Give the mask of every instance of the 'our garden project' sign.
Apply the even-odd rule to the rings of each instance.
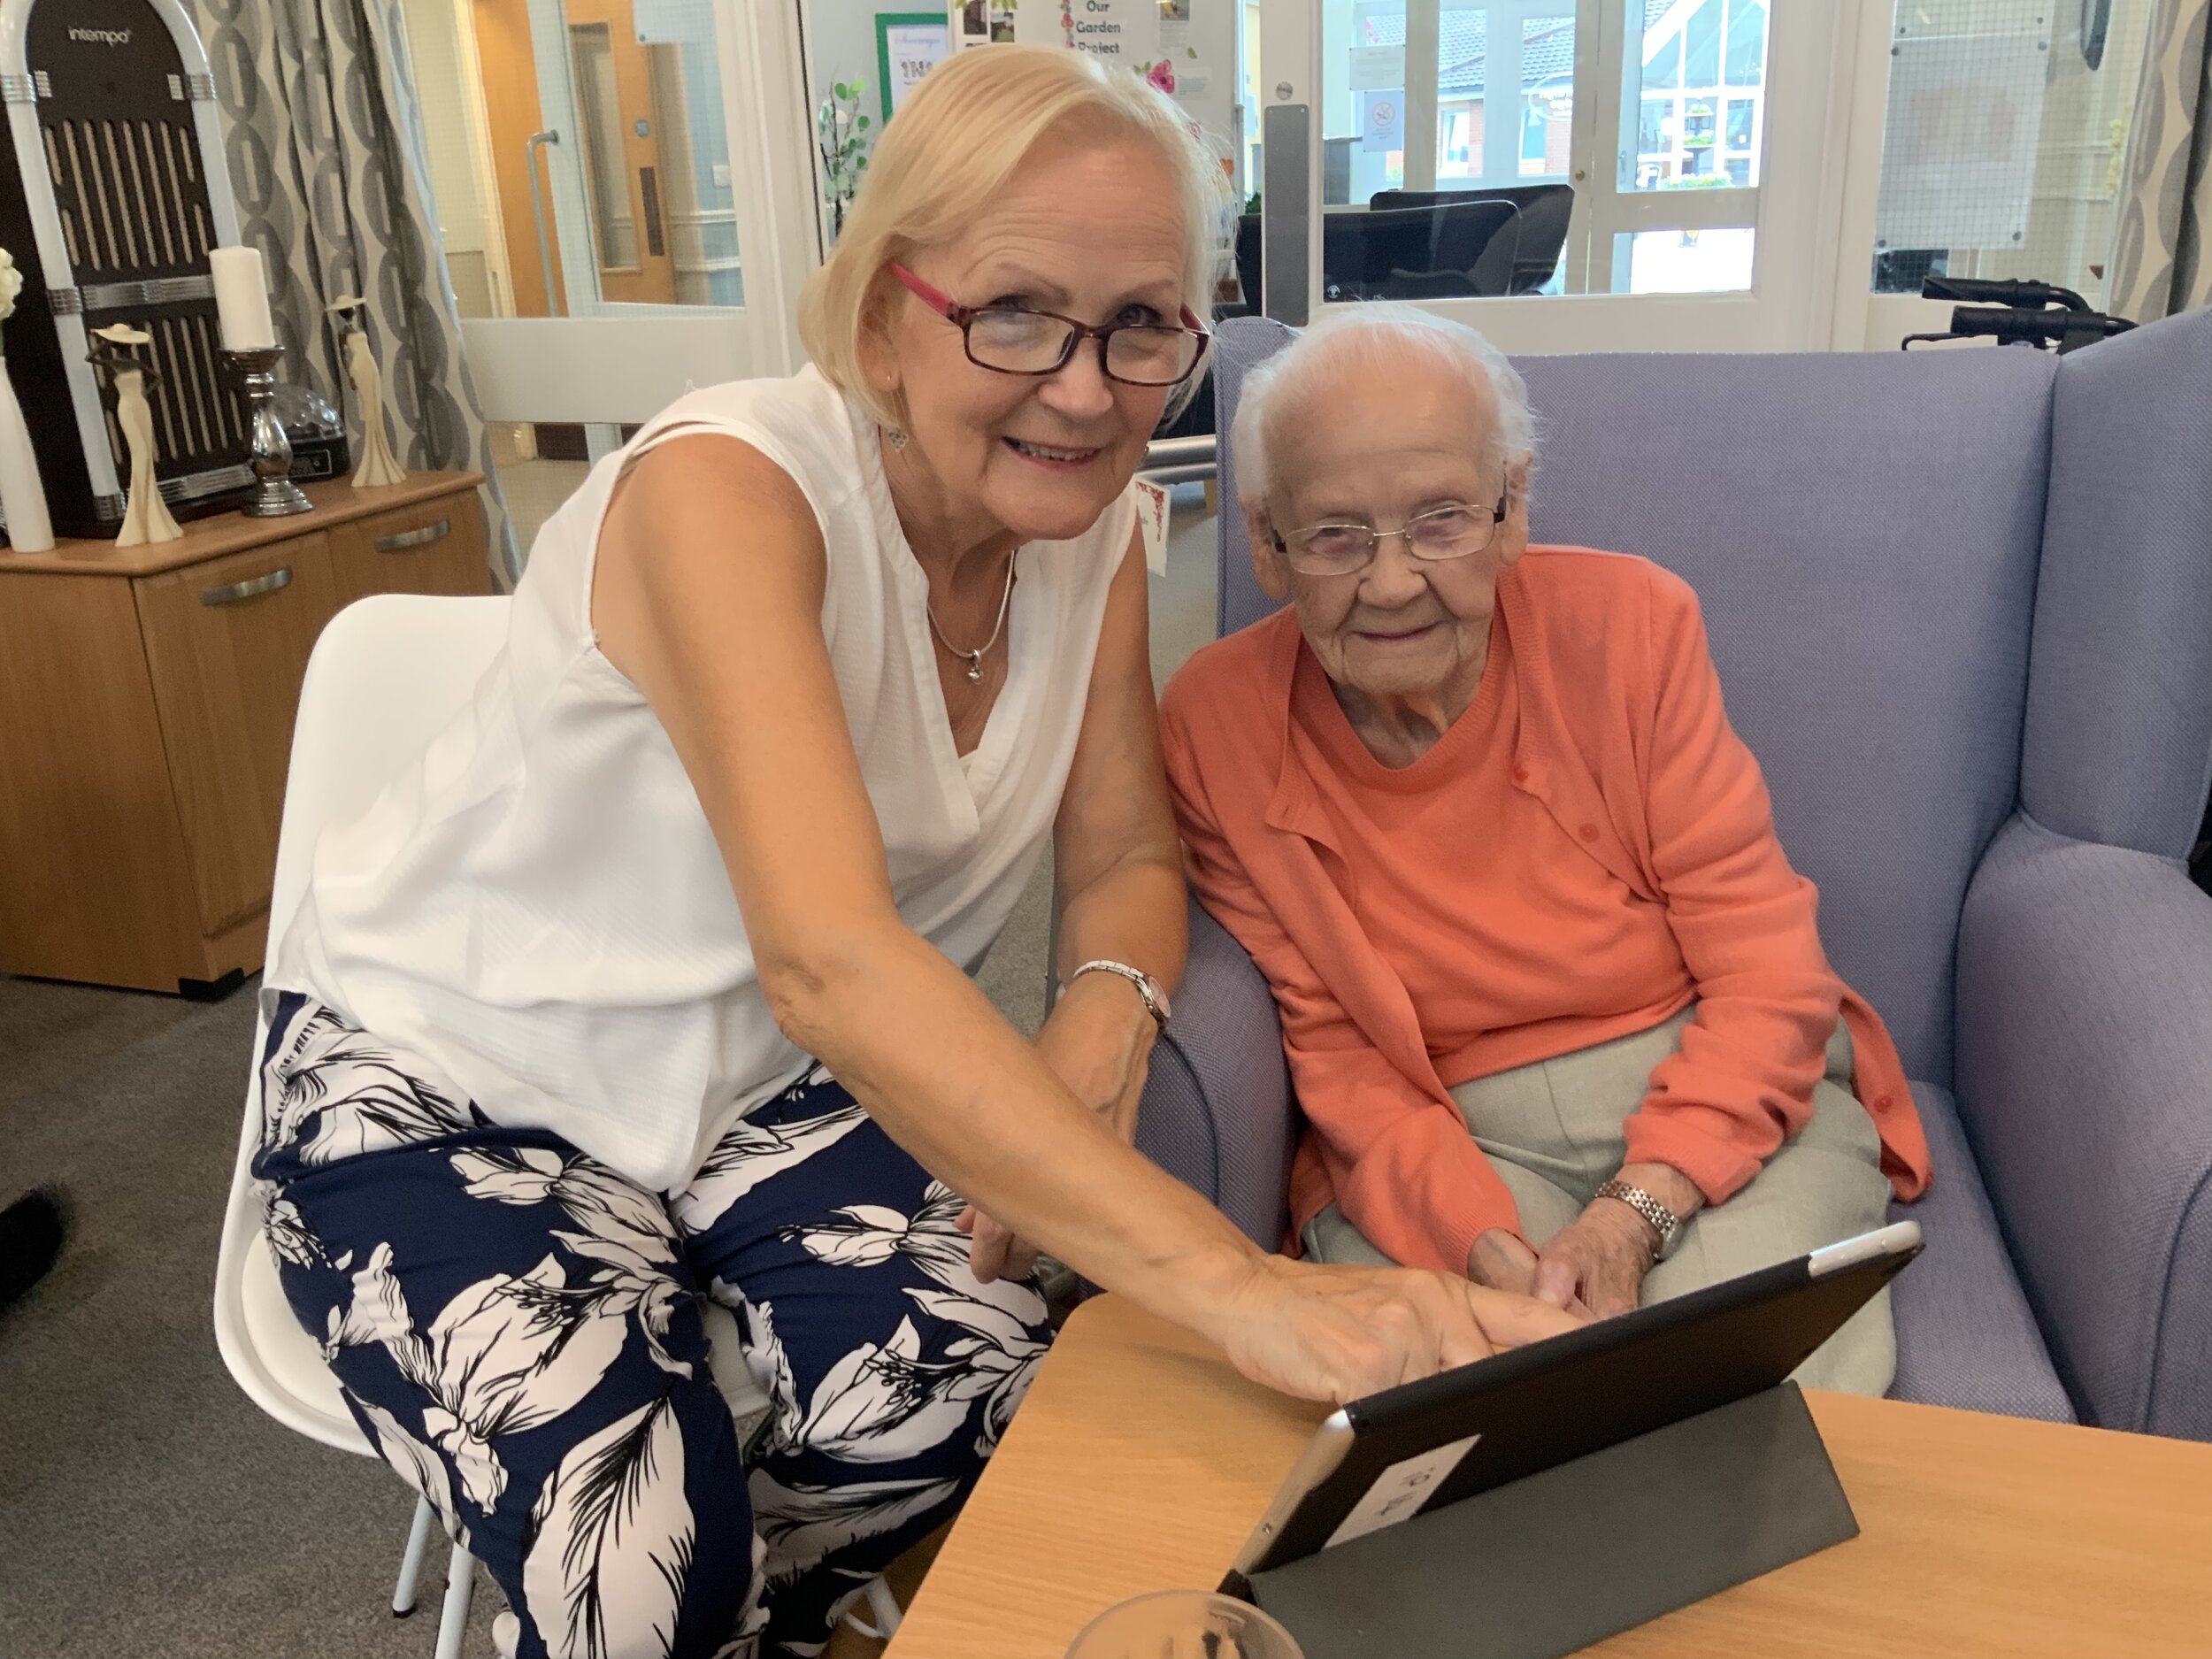
[[[1016,20],[1016,37],[1020,42],[1061,46],[1079,50],[1143,72],[1160,58],[1160,7],[1157,0],[1021,0]]]

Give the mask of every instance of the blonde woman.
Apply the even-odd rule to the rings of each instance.
[[[1220,1342],[1251,1375],[1302,1394],[1340,1399],[1563,1327],[1564,1315],[1440,1275],[1273,1261],[1127,1145],[1148,1056],[1184,957],[1184,897],[1149,691],[1144,562],[1127,488],[1148,434],[1200,363],[1219,174],[1170,104],[1136,79],[1071,54],[989,47],[933,71],[888,129],[837,249],[802,300],[809,370],[687,396],[598,468],[538,539],[503,656],[465,713],[368,814],[317,849],[311,893],[271,974],[265,1177],[288,1291],[388,1460],[434,1501],[510,1595],[522,1655],[811,1654],[863,1582],[956,1506],[999,1438],[1049,1339],[1025,1240]],[[970,980],[1051,838],[1056,859],[1064,995],[1033,1043],[1006,1025]],[[771,1413],[746,1446],[710,1375],[696,1296],[731,1307]]]

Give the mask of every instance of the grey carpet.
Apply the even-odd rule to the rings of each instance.
[[[58,1184],[73,1201],[76,1229],[53,1274],[0,1319],[0,1659],[430,1659],[443,1586],[444,1547],[434,1546],[414,1617],[395,1621],[387,1609],[413,1499],[381,1464],[312,1444],[264,1417],[224,1371],[211,1334],[211,1300],[219,1222],[238,1136],[254,1016],[251,986],[212,1004],[0,977],[0,1202],[31,1186]],[[1153,582],[1155,670],[1163,676],[1212,633],[1212,530],[1189,488],[1180,491],[1168,576]],[[1044,1010],[1050,879],[1041,869],[979,978],[1010,1021],[1033,1032]],[[503,1602],[481,1575],[464,1654],[490,1655],[489,1618]]]
[[[410,1621],[393,1620],[386,1607],[413,1501],[382,1466],[308,1442],[263,1416],[232,1384],[216,1352],[209,1313],[219,1224],[239,1127],[254,1011],[250,988],[212,1005],[28,981],[0,979],[0,1193],[53,1181],[71,1194],[76,1229],[54,1273],[0,1320],[0,1653],[26,1659],[388,1655],[428,1659],[442,1573],[427,1574],[429,1606]],[[466,1651],[491,1652],[487,1625]]]

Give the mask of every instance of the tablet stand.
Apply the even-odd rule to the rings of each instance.
[[[1315,1555],[1225,1586],[1281,1620],[1312,1659],[1555,1659],[1856,1535],[1859,1527],[1797,1386],[1788,1382]]]

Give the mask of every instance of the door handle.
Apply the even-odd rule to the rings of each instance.
[[[529,175],[532,201],[548,316],[563,315],[565,308],[557,311],[555,302],[554,265],[548,237],[544,195],[537,154],[542,146],[559,142],[557,131],[547,130],[533,134],[526,142],[526,165]]]
[[[200,599],[203,605],[211,607],[233,604],[280,590],[291,583],[294,573],[289,566],[281,566],[262,575],[203,590]]]
[[[411,530],[378,536],[374,540],[373,546],[379,553],[396,553],[437,541],[449,534],[451,526],[449,518],[442,518],[432,524]]]

